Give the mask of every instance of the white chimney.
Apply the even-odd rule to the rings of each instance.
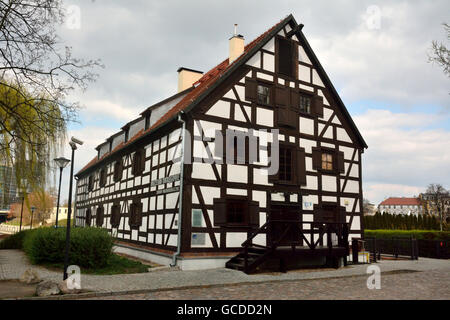
[[[244,51],[244,38],[241,34],[237,34],[237,24],[235,24],[234,27],[234,35],[229,40],[229,62],[230,64],[240,56]]]
[[[195,70],[182,67],[181,67],[177,70],[178,74],[178,92],[184,91],[185,90],[193,86],[193,84],[197,81],[203,76],[203,72]]]

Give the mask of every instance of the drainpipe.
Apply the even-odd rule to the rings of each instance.
[[[177,247],[177,251],[173,255],[172,260],[171,267],[175,267],[177,264],[177,259],[180,254],[181,250],[181,238],[182,216],[183,190],[184,178],[184,158],[185,154],[184,150],[185,138],[185,130],[186,124],[184,120],[183,121],[182,116],[184,113],[182,110],[178,115],[178,122],[182,123],[182,132],[181,151],[180,174],[179,202],[178,219]]]

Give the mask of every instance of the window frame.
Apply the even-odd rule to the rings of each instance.
[[[334,172],[336,167],[336,159],[335,152],[332,152],[328,150],[325,150],[321,151],[321,170],[324,171]],[[324,156],[329,157],[331,157],[331,161],[327,161],[329,160],[327,159],[324,160]],[[328,165],[331,164],[331,169],[328,168]],[[324,169],[324,165],[325,163],[326,167]]]
[[[272,90],[273,84],[264,82],[265,81],[257,80],[256,89],[256,99],[255,103],[258,105],[267,106],[272,106],[273,104],[273,88]],[[259,95],[258,88],[260,87],[267,88],[268,90],[268,94],[267,96],[268,102],[266,102],[268,103],[259,101],[260,93]]]

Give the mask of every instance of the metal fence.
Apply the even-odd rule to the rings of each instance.
[[[391,255],[396,258],[402,257],[406,257],[412,260],[418,260],[419,254],[418,243],[416,239],[412,238],[404,238],[394,237],[390,239],[365,238],[365,245],[366,249],[370,252],[373,260],[381,259],[381,254],[386,255]]]
[[[418,244],[419,256],[424,257],[443,259],[450,259],[450,240],[418,240]]]

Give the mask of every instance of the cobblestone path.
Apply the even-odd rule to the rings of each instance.
[[[120,300],[140,300],[211,299],[229,300],[236,299],[294,299],[298,300],[325,299],[385,299],[389,300],[406,299],[450,299],[450,272],[434,271],[409,272],[381,275],[381,289],[368,289],[366,284],[368,276],[353,276],[340,278],[286,281],[254,284],[239,284],[216,287],[175,290],[129,295],[122,295],[94,298],[97,299]]]

